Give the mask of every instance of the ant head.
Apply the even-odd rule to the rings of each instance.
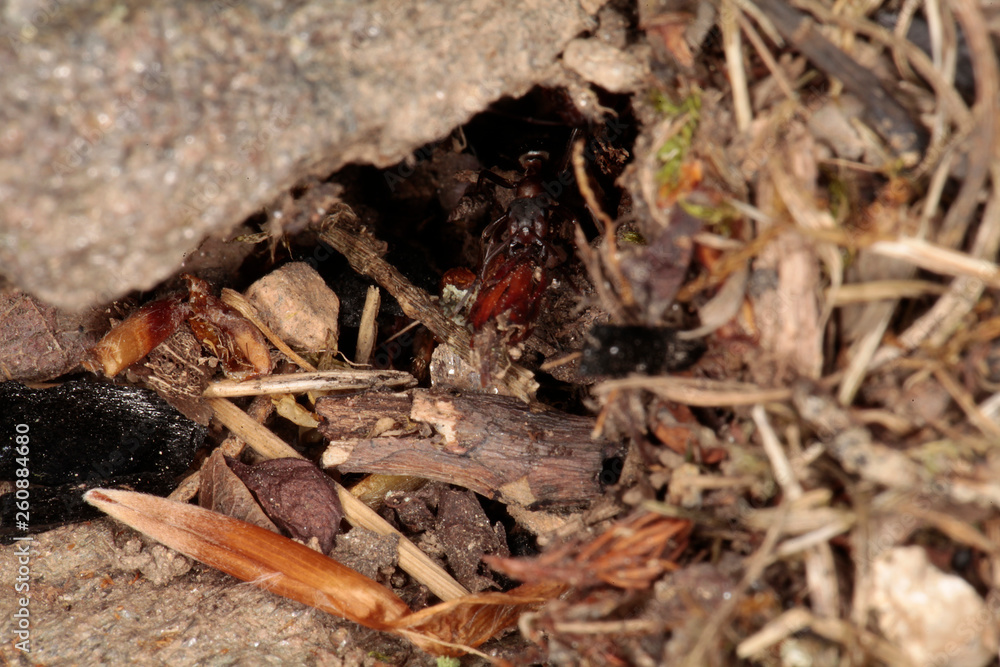
[[[538,199],[518,199],[511,204],[508,210],[508,231],[511,237],[523,243],[528,243],[536,239],[540,239],[547,236],[549,228],[546,209]]]

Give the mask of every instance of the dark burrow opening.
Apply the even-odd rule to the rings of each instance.
[[[588,240],[596,239],[599,231],[580,194],[570,162],[571,141],[583,141],[586,173],[601,206],[613,219],[629,202],[615,182],[630,159],[637,126],[628,96],[599,93],[598,98],[605,111],[601,121],[594,122],[579,114],[564,90],[535,87],[522,98],[501,100],[442,138],[421,147],[402,162],[382,170],[368,165],[349,165],[328,177],[321,185],[337,187],[339,200],[350,206],[362,225],[388,246],[385,258],[413,283],[433,295],[440,294],[445,273],[460,266],[479,273],[486,251],[482,231],[506,210],[514,193],[480,174],[488,171],[514,183],[524,176],[523,156],[540,156],[545,194],[573,213]],[[243,267],[243,278],[262,275],[276,265],[289,261],[310,261],[340,298],[340,351],[352,359],[367,287],[373,282],[355,273],[341,255],[323,246],[314,233],[307,229],[273,244],[273,251],[258,250]],[[570,297],[555,298],[548,291],[543,297],[534,336],[545,336],[550,328],[579,315],[573,308],[586,300],[587,278],[577,259],[572,227],[552,231],[551,244],[562,260],[552,270],[553,279],[570,284]],[[372,365],[410,371],[428,351],[414,348],[428,344],[428,338],[412,330],[398,335],[410,322],[393,298],[383,290],[378,339]],[[578,389],[539,368],[549,359],[533,350],[529,340],[527,354],[519,361],[536,372],[541,385],[537,395],[541,401],[573,413],[586,413]],[[255,231],[272,229],[273,210],[249,218],[245,227]],[[316,183],[294,189],[290,196],[307,200]],[[421,384],[428,384],[426,373],[418,374]]]

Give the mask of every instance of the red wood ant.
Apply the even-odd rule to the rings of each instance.
[[[526,174],[515,184],[490,171],[481,172],[479,181],[488,180],[515,191],[515,197],[502,215],[486,227],[482,235],[483,259],[478,280],[478,294],[470,311],[469,320],[477,332],[493,320],[508,342],[517,343],[528,337],[538,316],[551,280],[550,271],[566,259],[566,251],[553,243],[563,225],[573,219],[568,210],[546,192],[541,175],[546,153],[530,152],[520,158]]]

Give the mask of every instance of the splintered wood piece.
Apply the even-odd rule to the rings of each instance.
[[[410,394],[404,393],[367,392],[362,394],[340,397],[320,397],[317,401],[317,412],[325,419],[320,431],[336,435],[327,435],[330,439],[369,438],[383,433],[373,433],[378,425],[392,423],[390,428],[404,424],[409,418],[412,401]],[[378,429],[384,431],[389,429]]]
[[[410,475],[457,484],[490,498],[531,507],[569,506],[582,504],[601,494],[600,479],[604,442],[590,440],[594,420],[547,409],[530,408],[514,398],[481,394],[455,395],[446,391],[414,389],[404,394],[410,402],[408,420],[429,425],[435,432],[433,437],[394,437],[356,438],[385,406],[386,397],[374,395],[352,397],[353,417],[337,397],[324,397],[317,402],[317,413],[324,419],[319,431],[332,442],[321,460],[324,467],[336,466],[343,472],[377,472],[383,474]],[[392,399],[394,415],[400,416],[398,399]]]
[[[319,238],[344,255],[354,270],[373,279],[393,296],[407,316],[420,322],[438,338],[453,348],[460,357],[474,367],[478,364],[473,352],[470,334],[467,330],[449,319],[428,294],[414,285],[382,258],[377,241],[366,233],[351,231],[337,225],[337,216],[330,216],[325,222]],[[532,398],[538,385],[532,373],[524,368],[511,363],[503,371],[502,377],[492,378],[502,392],[527,402]]]

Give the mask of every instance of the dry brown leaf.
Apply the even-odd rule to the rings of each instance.
[[[206,461],[201,470],[201,482],[198,492],[198,501],[200,506],[206,509],[251,523],[275,533],[280,533],[278,529],[267,517],[246,486],[226,464],[222,450],[218,448]]]

